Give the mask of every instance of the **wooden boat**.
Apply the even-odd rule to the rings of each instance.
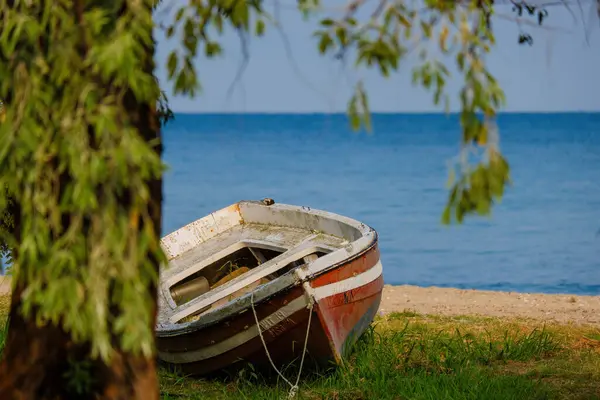
[[[302,207],[274,203],[270,198],[262,201],[242,201],[200,219],[164,237],[161,244],[168,257],[169,265],[161,271],[159,294],[159,314],[156,329],[159,360],[191,375],[205,374],[251,363],[256,367],[268,365],[268,355],[274,364],[280,366],[296,359],[306,350],[311,361],[341,363],[349,348],[368,327],[373,320],[380,305],[383,280],[376,230],[358,221],[328,212]]]

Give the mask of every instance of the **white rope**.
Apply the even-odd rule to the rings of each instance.
[[[271,357],[262,333],[254,305],[254,292],[251,293],[251,305],[259,335],[267,356],[273,368],[278,374],[290,387],[288,394],[288,399],[292,399],[296,397],[299,388],[298,386],[302,371],[305,355],[307,351],[307,346],[313,310],[314,301],[313,297],[309,294],[309,303],[307,307],[309,310],[308,322],[304,346],[302,354],[300,366],[295,384],[292,384],[279,370],[275,365]]]

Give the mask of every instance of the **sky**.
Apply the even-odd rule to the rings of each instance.
[[[293,0],[279,0],[279,18],[289,45],[285,47],[282,33],[269,25],[265,36],[251,39],[249,45],[249,63],[242,78],[228,97],[227,93],[243,60],[239,38],[232,32],[226,33],[220,41],[224,49],[223,55],[216,60],[198,59],[195,63],[203,89],[195,98],[172,96],[172,82],[167,81],[166,62],[170,52],[181,47],[176,41],[166,39],[161,31],[156,31],[157,45],[158,78],[169,96],[171,108],[176,112],[254,112],[281,113],[344,112],[354,84],[362,78],[368,91],[372,112],[433,112],[444,110],[433,104],[432,94],[411,83],[411,73],[416,57],[411,57],[389,78],[385,79],[376,71],[359,70],[318,54],[316,39],[311,36],[317,26],[315,22],[305,22],[295,8]],[[493,24],[497,42],[487,60],[489,68],[499,81],[505,92],[507,101],[504,111],[529,112],[585,111],[600,111],[600,22],[593,12],[595,4],[589,0],[581,0],[581,10],[575,2],[570,5],[571,12],[563,6],[548,7],[549,15],[544,22],[545,29],[523,26],[533,37],[534,46],[518,45],[519,26],[509,5],[497,5]],[[448,83],[451,109],[456,111],[458,104],[458,94],[463,81],[455,73]],[[174,10],[170,5],[183,5],[188,0],[165,0],[162,8]],[[156,13],[155,21],[168,21],[168,12]],[[331,7],[344,4],[342,0],[321,1]],[[268,11],[273,11],[276,0],[266,1]]]

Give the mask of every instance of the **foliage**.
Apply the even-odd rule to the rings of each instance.
[[[13,201],[9,194],[8,187],[4,186],[4,191],[0,195],[5,198],[5,206],[1,209],[0,216],[0,237],[1,239],[3,234],[5,235],[9,232],[12,232],[14,227],[14,216],[12,210]],[[10,263],[10,249],[5,241],[0,239],[0,257],[6,257]]]
[[[169,108],[167,94],[163,91],[161,91],[158,101],[157,106],[157,112],[159,120],[162,126],[164,126],[170,121],[175,119],[175,116],[172,110]]]
[[[454,57],[464,86],[460,94],[462,135],[460,160],[451,172],[451,187],[448,202],[442,217],[443,223],[450,223],[453,219],[461,223],[467,214],[488,215],[494,202],[500,199],[509,180],[509,166],[499,149],[497,129],[493,122],[497,112],[504,102],[504,94],[496,80],[486,67],[485,56],[496,42],[489,23],[493,10],[490,1],[452,2],[441,0],[427,0],[425,8],[419,3],[412,6],[401,0],[379,0],[364,21],[356,17],[358,10],[368,6],[365,1],[355,0],[347,4],[342,17],[323,16],[320,20],[321,29],[315,32],[319,52],[345,62],[352,56],[355,67],[378,68],[384,78],[399,69],[407,53],[420,45],[420,63],[413,71],[413,82],[433,92],[433,100],[436,105],[449,102],[444,86],[450,77],[450,69],[436,57]],[[268,23],[277,22],[264,10],[262,1],[226,0],[212,0],[207,2],[193,2],[177,11],[173,21],[166,29],[168,38],[180,32],[184,47],[183,52],[176,50],[171,53],[167,62],[169,78],[174,80],[174,92],[193,96],[200,87],[193,61],[202,47],[207,58],[222,54],[222,48],[216,37],[223,33],[227,24],[243,36],[253,34],[261,37]],[[348,113],[353,129],[371,129],[368,97],[362,82],[358,82],[355,91],[348,104]],[[308,16],[319,14],[321,10],[319,0],[300,0],[298,4],[299,10]],[[474,154],[478,161],[474,164],[469,162],[469,154]]]
[[[508,165],[499,151],[497,134],[493,121],[498,109],[504,103],[504,94],[494,77],[486,68],[484,58],[495,41],[489,22],[492,11],[491,4],[485,1],[467,2],[461,5],[451,2],[429,0],[425,11],[419,6],[412,8],[402,1],[380,2],[367,22],[359,23],[354,17],[357,8],[351,6],[348,12],[342,19],[325,19],[320,22],[324,29],[317,32],[320,50],[323,54],[335,54],[343,58],[351,46],[356,47],[355,66],[377,66],[384,77],[398,69],[403,58],[410,50],[411,41],[425,44],[419,55],[421,63],[413,69],[413,82],[433,91],[433,101],[437,106],[443,98],[447,108],[448,96],[444,92],[446,82],[450,75],[449,67],[436,58],[453,56],[464,84],[460,94],[462,139],[461,159],[457,166],[458,179],[454,179],[455,171],[451,171],[451,193],[441,221],[449,224],[453,216],[460,224],[466,214],[476,212],[482,215],[489,214],[494,200],[500,199],[509,178]],[[350,101],[348,110],[354,128],[359,129],[361,121],[370,129],[367,97],[361,83]],[[474,166],[470,165],[467,157],[472,151],[481,161]]]
[[[148,289],[157,281],[157,271],[149,253],[161,261],[163,256],[150,214],[148,181],[162,176],[163,164],[154,147],[159,143],[147,143],[138,128],[140,115],[132,116],[131,103],[139,109],[154,109],[161,96],[156,80],[146,67],[153,57],[152,18],[152,1],[76,2],[69,0],[27,2],[0,0],[0,96],[6,105],[6,119],[0,126],[0,185],[9,189],[20,209],[20,235],[3,231],[3,242],[16,252],[14,278],[23,287],[21,312],[41,323],[61,324],[76,341],[91,341],[93,354],[108,360],[114,346],[150,356],[154,352],[152,325],[154,319],[152,294]],[[0,210],[6,210],[8,198],[1,196]]]
[[[14,221],[13,208],[14,202],[10,196],[8,187],[4,185],[2,193],[0,193],[5,199],[5,206],[0,209],[0,267],[3,262],[2,258],[5,258],[10,265],[11,258],[11,254],[9,246],[3,239],[4,235],[13,230],[14,226]],[[4,104],[0,99],[0,124],[5,120],[5,109]]]
[[[0,195],[6,197],[7,201],[6,207],[0,210],[0,232],[11,231],[14,225],[13,215],[10,211],[11,204],[9,202],[10,196],[9,198],[8,188],[4,186],[3,191]],[[0,257],[9,256],[9,249],[7,245],[4,241],[0,240]],[[5,117],[5,110],[3,102],[0,99],[0,123],[4,121]]]
[[[5,257],[5,258],[9,265],[11,261],[11,252],[7,242],[3,239],[8,235],[10,235],[14,228],[14,201],[10,194],[8,187],[5,186],[4,191],[1,195],[5,197],[5,208],[2,209],[0,217],[0,257]],[[169,108],[168,99],[165,92],[161,91],[157,106],[158,117],[162,126],[165,126],[167,123],[175,118],[173,111]],[[5,117],[3,104],[0,100],[0,122],[2,122]]]

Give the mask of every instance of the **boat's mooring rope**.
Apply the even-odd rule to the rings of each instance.
[[[307,346],[313,311],[314,300],[313,296],[307,293],[309,296],[309,302],[307,307],[309,311],[309,315],[304,346],[301,358],[300,366],[295,384],[292,384],[278,369],[272,359],[263,336],[255,309],[254,304],[254,292],[251,293],[251,305],[259,335],[267,356],[273,368],[278,374],[290,387],[288,394],[288,400],[296,397],[299,388],[298,386],[302,371],[305,355],[307,351]]]

